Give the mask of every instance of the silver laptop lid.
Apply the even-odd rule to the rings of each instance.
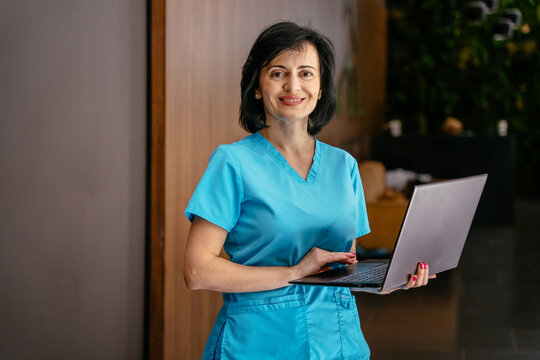
[[[394,249],[394,255],[391,260],[382,290],[392,289],[408,282],[408,274],[416,273],[416,265],[420,262],[428,262],[430,274],[434,274],[457,267],[473,218],[487,178],[486,174],[417,186],[415,188]]]

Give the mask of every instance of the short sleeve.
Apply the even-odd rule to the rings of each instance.
[[[351,177],[353,185],[355,197],[356,209],[356,229],[355,238],[368,234],[370,230],[366,206],[362,184],[358,168],[357,162],[353,157],[353,166],[351,172]]]
[[[229,232],[235,226],[240,214],[243,193],[241,171],[239,164],[235,156],[230,149],[222,145],[216,149],[210,158],[209,163],[205,172],[194,192],[185,211],[185,214],[189,221],[193,221],[194,216],[198,216],[223,228]]]

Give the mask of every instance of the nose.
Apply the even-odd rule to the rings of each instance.
[[[287,80],[284,84],[284,90],[285,90],[289,92],[293,92],[300,89],[300,80],[297,75],[290,75],[287,79]]]

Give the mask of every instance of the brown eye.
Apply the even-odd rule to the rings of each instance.
[[[301,73],[302,77],[309,77],[313,76],[313,73],[309,71],[305,71]]]
[[[275,71],[271,73],[271,77],[274,78],[280,78],[284,76],[285,74],[283,72],[279,71]]]

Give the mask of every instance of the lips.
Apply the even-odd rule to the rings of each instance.
[[[284,96],[279,98],[280,102],[286,105],[291,106],[297,105],[303,102],[305,98],[299,97],[288,96]]]

